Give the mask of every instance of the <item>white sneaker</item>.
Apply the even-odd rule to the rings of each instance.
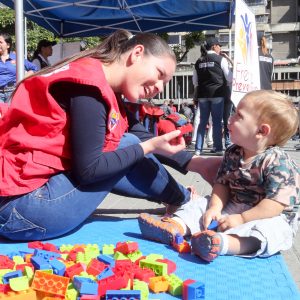
[[[195,153],[196,156],[200,156],[201,155],[201,151],[200,150],[196,150]]]

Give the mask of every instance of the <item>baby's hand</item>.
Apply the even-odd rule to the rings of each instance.
[[[244,223],[243,219],[241,215],[242,214],[234,214],[232,215],[228,215],[223,217],[219,219],[219,224],[218,229],[223,232],[231,228],[237,227],[238,226]]]
[[[211,224],[212,220],[214,220],[218,221],[221,216],[221,212],[218,210],[211,208],[209,208],[203,215],[203,225],[205,230],[207,230],[208,226]]]

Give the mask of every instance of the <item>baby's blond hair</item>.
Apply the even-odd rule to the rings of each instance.
[[[245,100],[253,102],[253,108],[258,117],[258,123],[261,124],[266,123],[270,125],[271,129],[272,145],[282,146],[296,133],[298,129],[299,123],[298,111],[289,97],[284,94],[278,92],[266,90],[260,90],[256,91],[253,91],[246,94]]]

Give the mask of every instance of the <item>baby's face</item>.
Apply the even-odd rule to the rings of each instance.
[[[258,131],[259,127],[258,121],[253,103],[249,97],[245,96],[239,103],[236,109],[236,111],[232,116],[229,121],[229,129],[232,142],[246,149],[251,149],[257,144],[256,135]]]

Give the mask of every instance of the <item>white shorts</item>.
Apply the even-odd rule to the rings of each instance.
[[[225,231],[224,233],[229,234],[236,235],[240,237],[255,237],[261,241],[261,248],[255,253],[248,255],[241,255],[248,257],[253,257],[257,256],[262,257],[268,257],[280,251],[290,249],[291,247],[298,228],[298,215],[294,220],[296,221],[291,224],[289,224],[288,220],[284,214],[271,218],[252,221],[230,229]],[[189,228],[192,234],[203,230],[202,216],[207,209],[210,197],[200,197],[185,204],[174,214],[183,220],[183,221]],[[238,214],[250,209],[250,206],[243,204],[238,204],[230,202],[222,211],[222,215]]]

